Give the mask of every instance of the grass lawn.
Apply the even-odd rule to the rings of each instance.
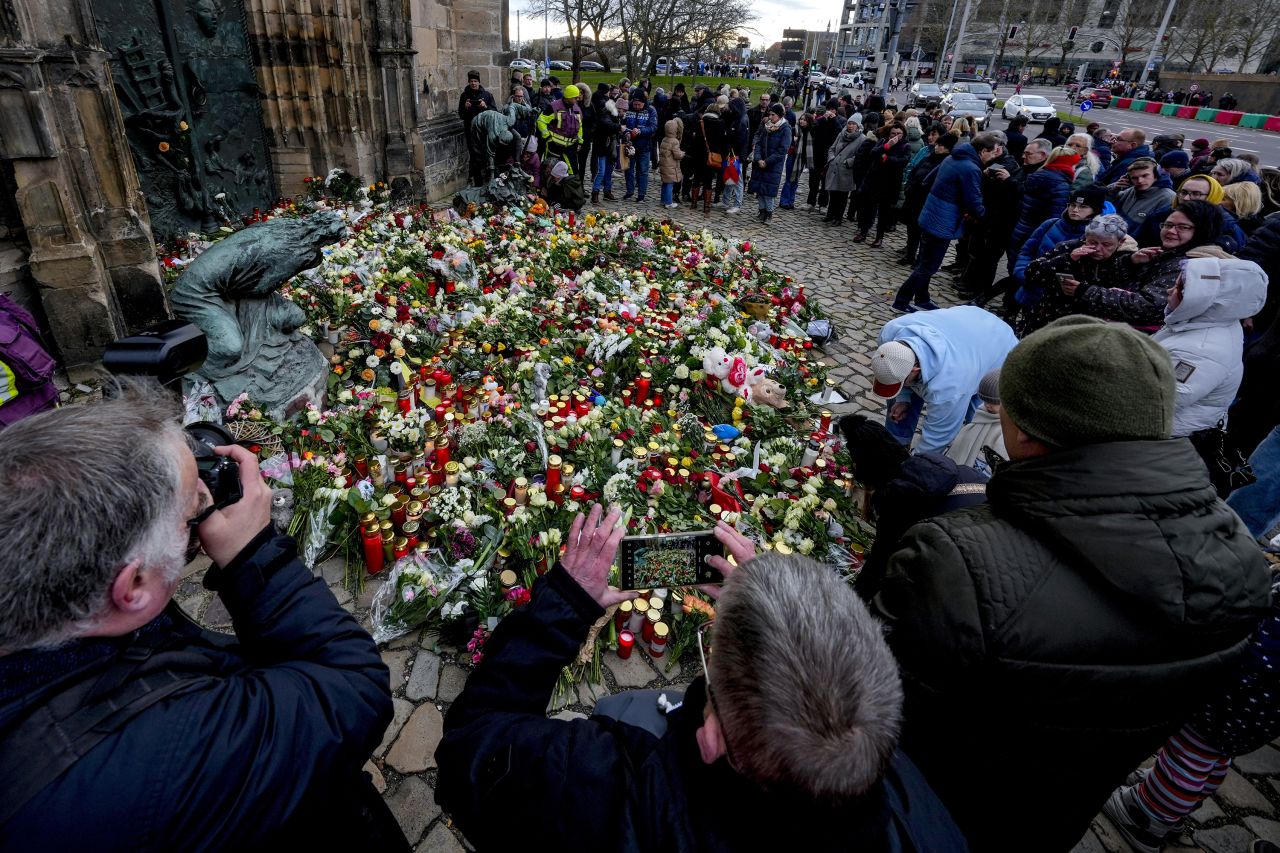
[[[693,85],[698,81],[714,87],[726,82],[732,88],[747,88],[755,95],[768,91],[775,85],[771,79],[748,80],[743,78],[730,77],[722,78],[706,75],[695,78],[688,75],[654,75],[650,78],[653,88],[662,88],[669,93],[673,90],[675,83],[683,82],[687,91],[692,92]],[[599,82],[616,83],[625,76],[622,70],[610,72],[582,72],[580,81],[593,91]],[[572,76],[571,72],[552,72],[564,83],[568,83]]]

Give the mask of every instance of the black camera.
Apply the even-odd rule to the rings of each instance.
[[[103,354],[103,363],[107,370],[118,375],[150,376],[181,397],[181,378],[202,365],[209,351],[204,332],[192,323],[176,320],[169,320],[107,345]],[[243,498],[238,466],[231,458],[214,454],[213,447],[235,444],[235,439],[222,425],[206,422],[195,422],[185,427],[200,476],[213,498],[213,506],[219,510]]]

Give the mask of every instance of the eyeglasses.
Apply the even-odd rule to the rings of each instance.
[[[708,668],[707,662],[712,650],[715,626],[715,620],[709,620],[698,627],[695,634],[707,692],[708,700],[720,720],[721,736],[725,744],[726,757],[730,766],[737,770],[740,766],[736,761],[726,733],[723,727],[723,717],[717,707]]]
[[[1199,192],[1191,190],[1179,190],[1178,195],[1179,199],[1194,200],[1199,200],[1206,199],[1208,194],[1204,192]]]
[[[1162,231],[1175,231],[1181,233],[1191,233],[1195,231],[1195,226],[1190,224],[1171,223],[1166,221],[1159,226]]]

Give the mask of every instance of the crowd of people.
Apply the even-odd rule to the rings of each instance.
[[[500,623],[442,725],[435,798],[479,849],[683,850],[1070,851],[1102,810],[1138,851],[1156,851],[1224,781],[1232,759],[1280,736],[1275,657],[1280,651],[1280,612],[1264,539],[1280,522],[1280,298],[1280,218],[1268,218],[1258,179],[1256,164],[1206,140],[1186,152],[1179,140],[1052,123],[1030,140],[1023,124],[981,133],[938,116],[837,99],[810,111],[744,93],[602,85],[589,97],[551,79],[505,119],[532,121],[516,155],[556,161],[561,185],[594,162],[596,190],[612,201],[613,157],[626,165],[626,198],[644,199],[655,164],[666,204],[739,206],[744,184],[758,196],[762,220],[795,204],[799,171],[809,168],[809,206],[875,249],[903,221],[911,271],[868,359],[884,417],[850,416],[837,423],[877,535],[854,587],[827,566],[760,546],[723,521],[714,529],[725,555],[708,558],[725,582],[705,588],[717,613],[696,635],[702,673],[683,691],[618,693],[584,720],[546,717],[558,678],[609,609],[636,595],[607,585],[624,529],[619,508],[594,507],[565,530],[562,557],[534,586],[531,600]],[[0,848],[215,849],[410,849],[362,767],[394,716],[387,669],[372,639],[271,524],[272,495],[247,449],[216,448],[238,470],[241,499],[214,505],[180,425],[178,400],[157,385],[127,381],[104,401],[23,415],[0,433],[0,586]],[[198,629],[172,601],[185,565],[200,546],[214,562],[203,578],[234,621],[235,640]],[[929,298],[931,280],[958,239],[955,287],[981,301],[1003,295],[1003,317],[976,304],[939,309]],[[496,109],[476,77],[459,102],[474,124]]]

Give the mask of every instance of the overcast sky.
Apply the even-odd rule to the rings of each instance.
[[[782,32],[785,28],[825,30],[829,22],[833,30],[838,28],[842,6],[840,0],[755,0],[754,7],[759,19],[751,25],[758,33],[748,34],[753,46],[762,45],[766,47],[782,38]],[[510,31],[514,41],[517,31],[515,8],[520,8],[520,37],[527,42],[541,39],[545,30],[542,18],[526,10],[537,5],[533,3],[514,2],[510,23]],[[549,29],[551,37],[566,34],[566,28],[552,21]]]

